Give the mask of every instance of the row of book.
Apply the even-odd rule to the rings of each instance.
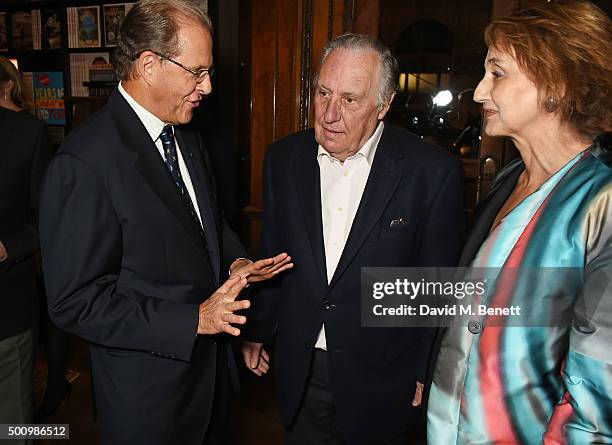
[[[61,48],[61,28],[58,10],[46,9],[44,10],[36,9],[28,11],[17,11],[11,14],[12,38],[13,48],[17,50],[39,50]],[[8,41],[7,14],[4,12],[0,12],[0,51],[4,51],[8,50]]]
[[[94,52],[90,53],[70,53],[71,92],[73,97],[102,96],[108,96],[117,83],[109,52]]]
[[[136,2],[128,3],[115,3],[102,5],[102,21],[100,15],[100,6],[90,6],[70,7],[66,8],[68,48],[94,48],[102,46],[102,35],[104,35],[104,46],[109,47],[116,46],[118,33],[122,20]],[[36,9],[32,10],[15,11],[10,14],[12,37],[12,49],[17,50],[39,50],[61,48],[62,44],[61,40],[62,16],[57,9]],[[0,12],[0,51],[7,51],[9,47],[9,39],[8,16],[7,12]],[[196,1],[205,12],[208,8],[208,0]],[[102,23],[104,31],[102,34]]]
[[[0,12],[0,51],[7,51],[9,47],[9,34],[11,38],[12,48],[17,51],[24,50],[40,50],[62,48],[61,34],[62,30],[62,17],[57,9],[35,9],[31,10],[15,11],[11,13]],[[100,19],[100,6],[66,7],[68,48],[89,48],[102,46],[102,23]],[[104,45],[108,47],[116,46],[119,28],[124,17],[135,3],[125,3],[107,4],[102,6],[104,29]],[[9,31],[8,24],[9,17],[11,27]]]
[[[68,33],[68,48],[76,48],[101,47],[100,6],[83,6],[81,7],[71,7],[67,8]],[[132,7],[134,3],[103,4],[104,28],[104,32],[105,46],[109,47],[116,46],[118,33],[122,20]]]

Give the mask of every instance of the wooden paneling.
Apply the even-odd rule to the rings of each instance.
[[[262,170],[265,153],[269,144],[287,135],[310,126],[312,113],[311,100],[311,83],[313,75],[318,68],[320,54],[329,39],[342,33],[353,26],[353,2],[342,0],[252,0],[249,4],[251,16],[250,69],[251,73],[250,92],[251,96],[249,121],[250,201],[245,211],[249,218],[251,247],[255,247],[259,239],[262,203]]]
[[[380,10],[380,0],[354,0],[354,15],[353,28],[352,32],[374,36],[379,37]]]

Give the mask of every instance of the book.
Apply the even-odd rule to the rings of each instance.
[[[32,45],[33,49],[38,50],[42,49],[41,46],[41,40],[40,27],[41,17],[40,10],[31,10],[32,36],[32,40],[33,44]]]
[[[100,6],[86,6],[84,7],[67,7],[68,31],[68,38],[69,48],[78,48],[101,47]]]
[[[46,9],[42,11],[41,22],[41,49],[56,49],[61,48],[61,21],[59,11],[54,9]]]
[[[50,72],[33,72],[34,93],[36,116],[40,119],[51,125],[66,125],[65,110],[64,93],[63,72],[59,71],[52,71]]]
[[[97,47],[101,46],[100,18],[99,13],[99,6],[95,6],[91,7],[81,7],[77,8],[77,25],[78,47]]]
[[[90,53],[70,53],[70,67],[71,87],[72,97],[87,97],[90,95],[87,86],[83,84],[86,82],[90,82],[90,69],[92,66],[101,65],[108,66],[110,61],[110,54],[107,52],[94,52]]]
[[[122,22],[125,16],[134,5],[136,3],[121,3],[117,4],[107,4],[103,6],[104,24],[105,46],[109,47],[116,46],[119,30]]]
[[[33,50],[33,39],[32,16],[31,11],[15,11],[12,15],[11,25],[12,23],[13,47],[16,50]]]
[[[0,12],[0,51],[7,51],[8,49],[7,25],[6,20],[6,13],[4,12]]]

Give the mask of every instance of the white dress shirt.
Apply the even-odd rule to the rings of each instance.
[[[319,144],[317,157],[320,171],[322,221],[328,285],[334,274],[348,237],[367,182],[378,144],[385,126],[381,121],[372,136],[360,149],[357,153],[349,157],[343,163],[332,156]],[[326,326],[322,325],[314,348],[327,350],[325,331]]]
[[[118,88],[119,91],[137,115],[145,127],[151,138],[154,142],[162,159],[165,164],[165,156],[163,146],[160,137],[163,128],[166,124],[149,111],[142,106],[133,98],[127,93],[120,82]],[[202,220],[195,192],[189,172],[186,166],[178,143],[175,136],[175,141],[179,166],[179,170],[188,193],[191,199],[201,225]]]

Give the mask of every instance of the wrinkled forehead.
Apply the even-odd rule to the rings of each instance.
[[[319,72],[318,83],[327,79],[332,78],[336,79],[340,77],[352,77],[357,81],[364,81],[377,82],[381,65],[380,58],[377,53],[369,49],[338,48],[331,51],[324,61]]]

